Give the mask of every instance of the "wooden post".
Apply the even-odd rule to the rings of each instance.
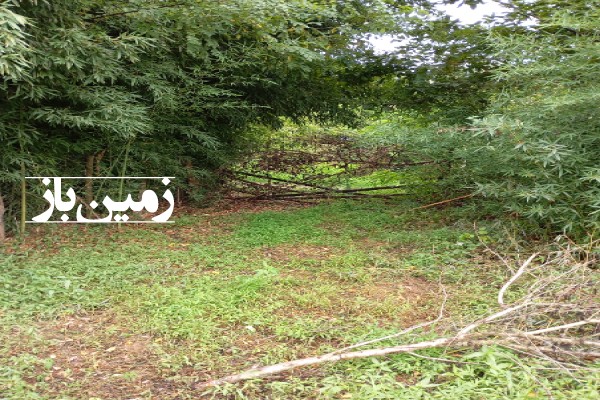
[[[5,209],[3,198],[1,194],[0,195],[0,242],[2,242],[5,240],[6,236],[4,221],[4,217]]]
[[[85,184],[85,190],[86,210],[87,218],[92,218],[93,210],[89,205],[93,202],[94,198],[93,187],[93,179],[86,179]],[[94,169],[95,155],[92,154],[87,156],[86,161],[86,166],[85,171],[86,177],[91,178],[94,174]]]
[[[21,163],[21,172],[22,176],[21,185],[21,211],[20,230],[19,234],[22,236],[25,234],[26,224],[27,199],[26,188],[26,178],[25,180],[26,170],[25,165],[23,161]]]
[[[126,173],[129,155],[130,147],[132,140],[129,140],[126,145],[125,152],[124,161],[122,170],[121,174],[121,178],[119,188],[119,201],[123,201],[122,198],[123,196],[124,184]],[[118,222],[118,228],[120,231],[121,227],[121,222]]]

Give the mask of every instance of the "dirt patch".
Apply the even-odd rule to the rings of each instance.
[[[125,321],[119,321],[109,313],[98,312],[65,317],[42,326],[41,333],[51,344],[46,348],[42,357],[54,359],[51,372],[46,378],[49,395],[63,395],[70,394],[79,398],[126,399],[141,398],[174,399],[179,397],[179,393],[185,392],[189,393],[191,389],[189,385],[181,382],[176,383],[168,376],[163,375],[159,368],[159,358],[153,349],[153,339],[150,335],[134,334],[127,330]]]
[[[160,232],[169,237],[170,242],[166,243],[166,247],[170,250],[187,250],[190,245],[200,243],[204,243],[208,237],[217,237],[224,233],[221,227],[214,226],[210,220],[206,220],[192,226],[179,226],[173,229],[165,229]]]
[[[430,300],[437,297],[439,289],[438,285],[422,278],[405,276],[401,278],[396,282],[380,282],[376,284],[359,287],[354,294],[358,294],[375,301],[383,301],[387,299],[396,299],[400,301],[418,303]]]
[[[340,304],[346,308],[348,313],[355,315],[370,315],[376,318],[380,326],[385,326],[391,324],[399,324],[403,326],[410,326],[434,318],[438,311],[437,305],[439,301],[438,285],[423,279],[411,277],[402,277],[395,281],[380,281],[372,282],[362,285],[354,285],[346,291],[342,292],[339,300]]]
[[[281,310],[282,317],[297,316],[309,316],[328,319],[334,314],[339,318],[345,316],[357,316],[366,315],[372,317],[379,325],[410,326],[436,317],[441,303],[441,297],[438,284],[419,277],[404,276],[393,279],[379,277],[367,282],[355,282],[339,281],[326,274],[316,274],[310,270],[286,270],[284,275],[299,281],[313,282],[336,289],[323,294],[315,287],[302,286],[295,289],[298,295],[304,298],[314,296],[314,301],[299,303]]]
[[[440,297],[439,290],[439,285],[424,278],[405,275],[392,280],[387,280],[377,279],[373,281],[362,284],[354,284],[350,286],[341,282],[331,279],[331,277],[305,270],[297,269],[285,271],[285,275],[301,280],[322,281],[326,280],[331,282],[331,284],[346,287],[341,293],[344,298],[354,298],[361,296],[377,302],[393,298],[403,301],[422,301],[434,299]]]
[[[293,209],[299,209],[313,206],[313,204],[307,204],[295,203],[287,201],[261,201],[240,199],[238,200],[223,200],[210,207],[204,208],[181,207],[177,207],[173,216],[181,216],[197,215],[208,216],[222,216],[240,213],[258,213],[268,211],[283,211]]]
[[[376,240],[366,237],[353,240],[353,244],[363,251],[380,253],[388,258],[396,260],[407,256],[414,252],[417,247],[413,244],[399,244],[391,242]]]

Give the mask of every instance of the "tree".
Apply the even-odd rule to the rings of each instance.
[[[450,198],[454,192],[483,194],[497,206],[548,232],[569,232],[574,235],[593,234],[600,228],[600,171],[597,164],[600,151],[600,126],[597,118],[600,69],[600,47],[599,2],[535,1],[511,2],[512,11],[488,29],[461,27],[451,36],[462,35],[466,40],[435,40],[440,34],[434,31],[420,50],[412,74],[407,72],[404,85],[400,79],[390,87],[401,89],[400,94],[394,98],[395,89],[389,97],[401,116],[398,122],[380,124],[375,130],[375,140],[387,140],[402,144],[405,150],[403,157],[434,162],[424,172],[426,177],[440,179],[438,189]],[[455,70],[444,66],[458,56],[459,65]],[[449,52],[455,45],[462,51]]]
[[[336,49],[348,45],[370,16],[385,14],[388,9],[384,2],[370,2],[374,10],[359,1],[350,3],[268,0],[251,2],[240,0],[231,2],[183,0],[179,1],[141,0],[126,2],[111,0],[60,0],[48,2],[22,0],[1,4],[0,36],[8,44],[0,55],[0,108],[1,169],[0,190],[7,202],[8,219],[14,222],[17,205],[25,206],[24,175],[80,175],[84,174],[171,175],[187,178],[190,183],[203,179],[205,186],[216,179],[222,164],[239,153],[247,127],[254,123],[277,125],[282,117],[345,121],[355,119],[356,96],[352,96],[352,88],[339,84],[337,59],[327,56]],[[177,183],[192,197],[197,197],[200,188],[187,186],[183,178]],[[85,199],[93,198],[94,185],[75,188],[85,192]]]

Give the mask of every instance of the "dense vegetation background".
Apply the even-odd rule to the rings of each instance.
[[[191,199],[201,199],[206,190],[219,182],[214,172],[238,157],[257,138],[248,133],[258,124],[278,129],[284,116],[298,123],[308,120],[355,125],[385,116],[387,123],[377,125],[377,139],[404,143],[407,152],[445,164],[445,184],[456,192],[472,191],[497,199],[498,206],[539,222],[545,229],[584,232],[598,228],[599,193],[597,91],[598,61],[598,11],[596,2],[511,2],[512,13],[486,26],[463,26],[441,14],[428,2],[320,2],[238,1],[226,3],[186,1],[170,3],[149,1],[123,2],[79,0],[47,2],[25,1],[4,2],[0,5],[2,50],[0,54],[1,96],[0,137],[2,141],[1,193],[9,227],[16,228],[18,206],[24,197],[20,184],[25,176],[166,175],[183,177],[179,182]],[[375,54],[366,39],[369,34],[394,34],[403,39],[397,50],[388,54]],[[93,187],[87,187],[86,199],[93,197]]]
[[[318,123],[373,126],[371,139],[403,144],[410,157],[435,160],[443,174],[444,194],[472,192],[495,199],[498,212],[510,211],[538,224],[544,231],[593,232],[599,225],[600,181],[597,160],[600,133],[597,116],[598,76],[598,3],[594,1],[513,1],[508,4],[512,12],[485,25],[464,26],[446,17],[429,1],[234,1],[228,2],[183,0],[176,2],[144,0],[126,2],[89,0],[63,1],[12,1],[0,3],[0,142],[0,195],[4,202],[6,226],[14,231],[22,217],[18,211],[31,188],[23,187],[23,176],[74,176],[165,175],[182,177],[177,184],[190,200],[199,200],[219,182],[217,171],[235,161],[261,137],[257,125],[276,129],[282,126],[282,117],[299,124],[311,120]],[[396,51],[376,55],[367,39],[371,34],[391,34],[401,39]],[[87,200],[93,197],[94,185],[79,189]],[[29,213],[36,211],[36,196],[32,196]]]

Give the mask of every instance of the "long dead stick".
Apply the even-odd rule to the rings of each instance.
[[[495,345],[548,358],[548,354],[553,355],[556,359],[577,357],[585,359],[593,359],[600,358],[600,352],[593,349],[582,349],[581,346],[600,348],[600,342],[592,340],[596,335],[588,337],[553,337],[543,335],[589,325],[599,325],[598,311],[584,320],[528,331],[519,326],[506,326],[504,332],[489,329],[484,332],[474,332],[481,327],[507,319],[522,318],[529,315],[535,315],[540,311],[551,312],[557,307],[565,304],[545,301],[543,297],[532,298],[532,292],[509,306],[504,303],[503,295],[508,289],[524,272],[538,254],[533,254],[500,290],[499,302],[504,308],[459,329],[455,334],[432,340],[383,348],[378,348],[359,351],[350,351],[362,346],[397,337],[440,320],[443,313],[443,305],[437,320],[430,323],[420,324],[390,336],[361,343],[327,354],[262,367],[252,368],[246,371],[219,379],[196,384],[195,388],[205,388],[252,379],[262,378],[270,375],[277,374],[300,367],[353,359],[404,353],[412,353],[419,350],[431,348],[451,348],[479,346],[485,344]],[[574,266],[568,273],[577,272]],[[526,315],[518,314],[527,310]],[[539,292],[539,288],[534,286],[535,291]]]
[[[304,196],[282,196],[270,197],[262,196],[255,198],[258,200],[262,199],[267,200],[281,200],[304,199],[335,199],[345,198],[356,199],[379,198],[388,198],[404,196],[409,196],[413,193],[405,193],[383,194],[373,194],[351,193],[340,193],[338,194],[334,192],[330,194],[324,194],[316,195],[308,194]],[[360,194],[360,197],[356,196]]]
[[[524,263],[522,265],[514,275],[510,279],[510,280],[505,283],[499,292],[497,298],[500,306],[505,307],[504,298],[505,293],[509,288],[525,271],[528,267],[531,262],[539,255],[539,253],[535,253]]]
[[[439,205],[441,205],[460,200],[470,198],[475,196],[475,194],[471,194],[463,196],[462,196],[442,201],[434,203],[419,207],[411,209],[411,211],[430,208]]]
[[[404,188],[410,185],[397,185],[393,186],[371,187],[367,188],[347,189],[335,189],[333,188],[328,191],[309,192],[288,194],[276,194],[271,197],[290,197],[310,195],[318,195],[327,194],[332,192],[337,193],[351,193],[366,192],[383,190],[398,189]]]
[[[292,370],[300,367],[360,358],[379,357],[392,354],[411,353],[418,350],[443,347],[448,348],[454,348],[467,346],[490,345],[498,345],[511,349],[545,351],[551,353],[575,356],[592,359],[600,358],[600,353],[592,351],[580,351],[572,349],[564,349],[556,346],[552,347],[543,347],[524,345],[512,342],[520,335],[504,335],[492,340],[493,334],[480,334],[468,335],[460,333],[456,336],[443,338],[411,344],[401,345],[392,347],[371,349],[367,350],[341,353],[331,353],[320,356],[300,359],[248,370],[241,373],[214,380],[196,384],[194,388],[201,389],[252,379],[256,379]],[[545,337],[537,337],[547,343],[574,345],[583,344],[596,347],[600,346],[599,342],[581,340],[576,339]]]
[[[305,358],[273,365],[252,369],[238,374],[219,379],[197,384],[196,388],[206,388],[220,385],[228,383],[234,383],[246,380],[259,378],[291,370],[300,367],[352,359],[380,356],[391,354],[405,353],[417,350],[451,345],[458,346],[464,342],[458,341],[453,337],[449,338],[443,338],[417,343],[392,347],[374,349],[336,354],[329,354],[321,356]]]
[[[266,175],[262,175],[245,172],[240,171],[236,171],[235,174],[269,180],[281,182],[294,184],[296,185],[310,187],[329,191],[332,190],[331,188],[314,184],[312,184],[305,182],[301,182],[295,181],[279,178],[273,177]]]

